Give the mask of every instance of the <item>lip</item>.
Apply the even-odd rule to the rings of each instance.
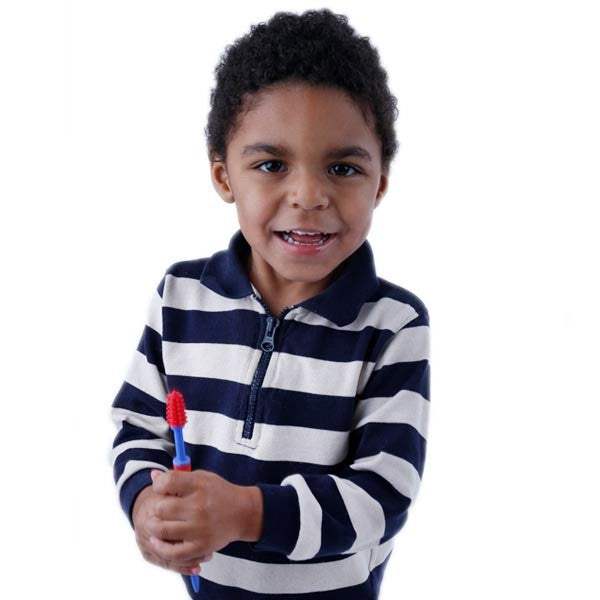
[[[274,232],[274,236],[285,251],[297,256],[312,256],[319,255],[326,251],[334,242],[337,238],[337,233],[332,233],[325,243],[317,246],[300,245],[291,244],[287,242],[276,232]]]

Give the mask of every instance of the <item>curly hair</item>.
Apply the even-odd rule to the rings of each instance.
[[[388,169],[398,147],[393,123],[398,115],[396,98],[389,90],[386,72],[381,65],[378,50],[370,44],[368,37],[358,37],[345,15],[333,13],[327,8],[319,10],[309,10],[300,15],[288,12],[276,12],[269,21],[250,26],[250,32],[226,47],[215,70],[216,85],[211,91],[208,121],[205,130],[210,161],[226,160],[227,144],[235,132],[242,114],[250,110],[252,97],[261,89],[277,82],[304,82],[312,85],[334,87],[345,91],[359,108],[365,118],[372,117],[381,143],[381,160],[383,170]]]

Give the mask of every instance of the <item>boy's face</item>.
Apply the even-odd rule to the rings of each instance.
[[[387,174],[382,172],[379,139],[360,111],[343,91],[297,83],[273,85],[253,97],[250,111],[240,117],[239,126],[228,143],[226,162],[211,162],[211,176],[216,189],[225,201],[235,203],[241,231],[252,248],[248,266],[249,278],[263,296],[282,299],[282,306],[299,302],[316,294],[327,286],[335,269],[363,243],[370,229],[373,210],[380,202],[387,188]],[[333,234],[321,247],[296,246],[285,241],[279,232],[291,230],[313,231]],[[334,151],[351,147],[363,149],[355,152],[332,155]]]

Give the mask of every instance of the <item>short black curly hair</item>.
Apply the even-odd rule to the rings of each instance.
[[[378,50],[370,44],[368,37],[359,37],[348,23],[347,16],[334,13],[325,8],[320,10],[309,10],[299,15],[291,12],[276,12],[269,21],[250,26],[250,32],[226,47],[215,70],[216,86],[211,90],[210,102],[211,106],[205,131],[209,158],[212,162],[225,160],[227,144],[236,129],[241,113],[251,107],[247,100],[264,87],[283,81],[300,82],[337,88],[344,90],[361,110],[366,120],[370,115],[374,120],[375,129],[380,139],[382,168],[387,171],[398,147],[394,126],[398,113],[396,97],[390,92],[387,82],[387,74],[381,65]]]

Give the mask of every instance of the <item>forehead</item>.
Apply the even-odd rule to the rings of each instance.
[[[291,147],[307,144],[316,149],[334,145],[342,145],[359,144],[363,146],[369,145],[369,150],[375,154],[379,143],[369,113],[366,120],[361,110],[345,91],[329,87],[287,83],[272,85],[249,97],[241,113],[237,128],[230,141],[230,145],[238,149],[244,145],[258,141],[269,141]]]

